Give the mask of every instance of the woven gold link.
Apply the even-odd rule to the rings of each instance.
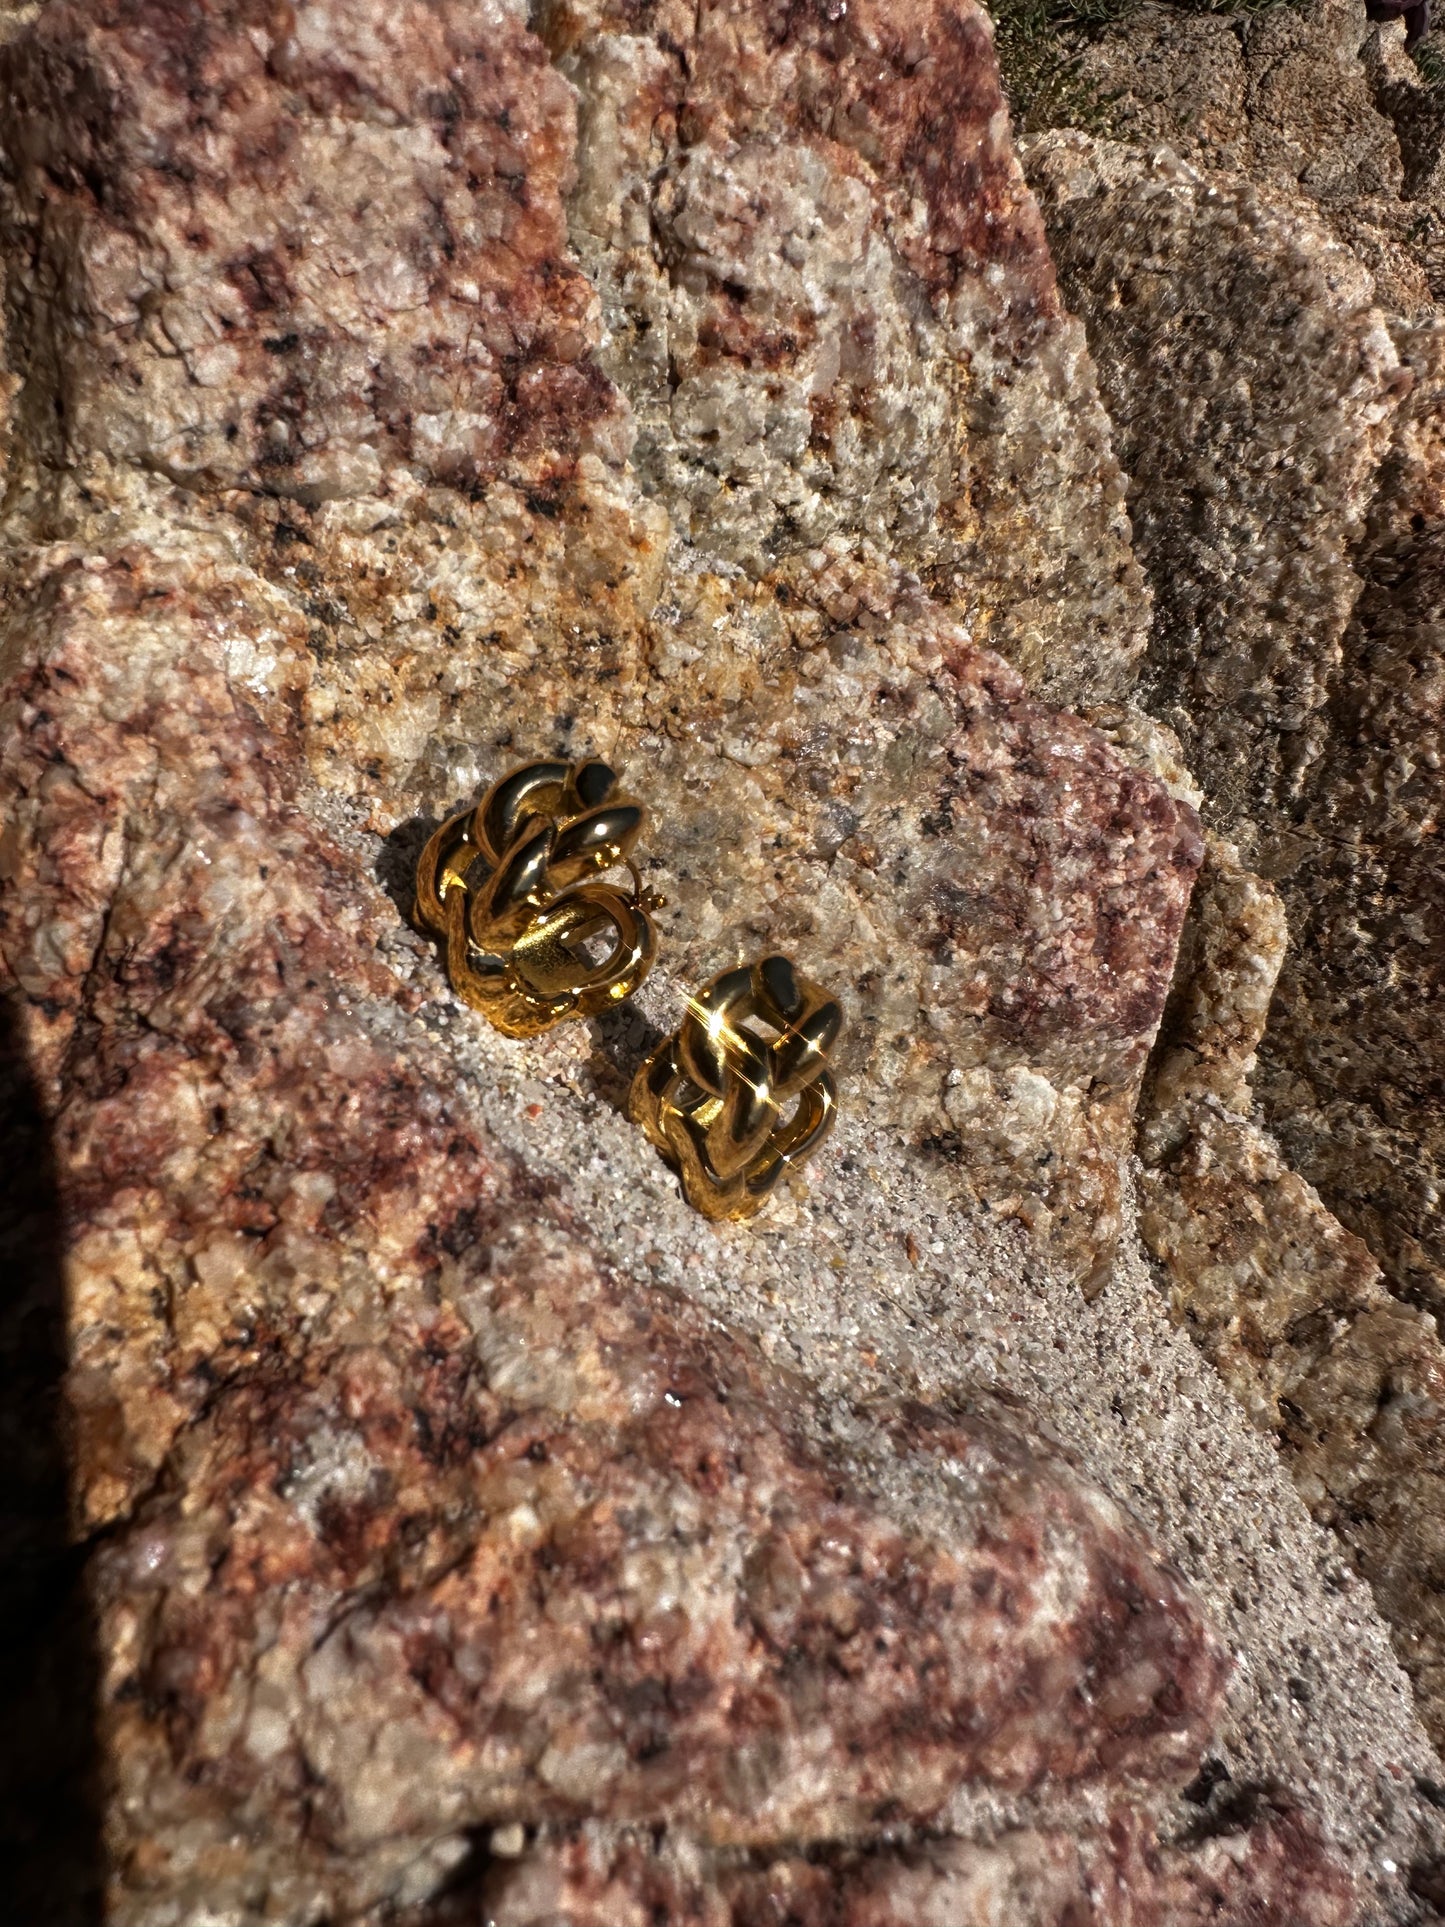
[[[630,1114],[679,1174],[687,1200],[709,1220],[743,1219],[760,1210],[786,1170],[801,1165],[820,1145],[836,1119],[836,1085],[826,1062],[841,1028],[842,1010],[822,989],[797,975],[788,959],[775,955],[721,974],[690,1000],[680,1029],[656,1048],[639,1069],[631,1087]],[[784,1108],[796,1099],[795,1110],[785,1118]],[[756,1024],[777,1034],[764,1037]]]
[[[591,1016],[631,995],[645,979],[655,956],[656,933],[650,914],[663,900],[642,887],[632,858],[645,816],[640,802],[617,791],[617,776],[605,763],[592,759],[577,762],[539,761],[521,767],[494,784],[476,805],[451,817],[431,836],[418,862],[413,920],[421,930],[445,942],[449,977],[457,993],[510,1037],[534,1036],[563,1021]],[[603,880],[604,873],[624,869],[631,875],[627,887]]]

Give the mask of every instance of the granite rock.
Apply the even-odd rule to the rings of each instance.
[[[1390,1295],[1365,1245],[1342,1227],[1310,1186],[1285,1164],[1274,1141],[1248,1120],[1203,1107],[1175,1152],[1141,1180],[1141,1231],[1169,1290],[1173,1311],[1219,1368],[1260,1430],[1280,1438],[1292,1477],[1315,1516],[1334,1530],[1371,1584],[1414,1684],[1421,1715],[1433,1733],[1445,1732],[1445,1616],[1440,1609],[1445,1477],[1445,1356],[1434,1320]]]
[[[409,998],[377,955],[390,907],[296,809],[299,742],[273,736],[226,679],[237,626],[230,585],[151,552],[103,561],[50,552],[11,609],[5,956],[37,1017],[36,1056],[50,1086],[71,1246],[72,1405],[81,1528],[106,1527],[90,1566],[100,1637],[117,1921],[167,1921],[204,1901],[227,1918],[296,1918],[420,1895],[443,1876],[471,1827],[595,1816],[673,1826],[704,1844],[862,1838],[881,1826],[930,1820],[962,1782],[1014,1789],[1128,1775],[1169,1786],[1193,1770],[1218,1705],[1223,1660],[1184,1591],[1118,1510],[996,1398],[949,1410],[905,1404],[858,1412],[847,1448],[809,1440],[806,1396],[690,1305],[600,1267],[576,1218],[487,1136],[415,1035],[402,1048],[394,1014]],[[899,1515],[865,1495],[882,1464],[916,1496]]]
[[[1445,600],[1445,526],[1440,507],[1445,471],[1445,328],[1438,320],[1396,333],[1414,387],[1400,411],[1355,567],[1363,585],[1343,641],[1343,665],[1329,705],[1328,752],[1313,769],[1292,821],[1282,827],[1278,877],[1295,939],[1286,955],[1260,1058],[1259,1099],[1292,1162],[1323,1194],[1344,1223],[1366,1240],[1398,1294],[1438,1315],[1445,1307],[1445,924],[1445,862],[1440,849],[1441,754],[1445,741],[1445,679],[1439,647]]]
[[[754,574],[839,532],[883,542],[1052,688],[1120,693],[1143,644],[1146,607],[1079,325],[1061,313],[1037,213],[1012,152],[984,15],[971,6],[774,14],[768,9],[542,9],[544,44],[499,0],[489,7],[404,7],[388,17],[105,6],[49,7],[9,52],[7,88],[28,129],[12,166],[13,218],[27,235],[15,359],[65,404],[35,425],[36,450],[119,458],[206,491],[241,485],[309,504],[374,495],[383,474],[480,489],[518,464],[543,491],[563,487],[579,456],[615,463],[637,441],[639,471],[715,562],[746,561]],[[566,252],[561,198],[576,183],[570,225],[589,279]]]
[[[1298,6],[1262,8],[1252,14],[1186,10],[1148,0],[1126,20],[1090,35],[1077,49],[1079,79],[1106,104],[1110,135],[1147,149],[1162,143],[1197,167],[1243,174],[1272,195],[1324,223],[1371,273],[1389,310],[1403,314],[1427,313],[1441,282],[1423,238],[1420,190],[1440,142],[1429,89],[1403,50],[1404,25],[1373,23],[1357,0],[1304,0]]]
[[[910,1850],[781,1860],[757,1869],[679,1868],[633,1842],[618,1851],[583,1838],[533,1852],[513,1867],[498,1867],[485,1884],[487,1918],[504,1927],[644,1927],[655,1918],[707,1927],[930,1927],[935,1923],[1006,1921],[1013,1927],[1143,1927],[1247,1918],[1261,1927],[1285,1927],[1308,1916],[1312,1927],[1343,1927],[1355,1917],[1356,1898],[1347,1881],[1330,1878],[1321,1845],[1289,1805],[1260,1800],[1202,1842],[1161,1852],[1135,1814],[1120,1809],[1094,1837],[1021,1830],[985,1845],[939,1843]]]
[[[59,485],[66,514],[122,540],[157,476],[172,479],[240,565],[267,581],[236,594],[270,613],[247,670],[259,700],[300,704],[314,779],[384,832],[436,818],[522,753],[601,753],[630,767],[658,822],[650,854],[680,972],[699,981],[761,942],[789,948],[850,1007],[849,1071],[888,1082],[892,1117],[957,1160],[959,1191],[1021,1218],[1082,1277],[1100,1283],[1120,1231],[1120,1158],[1200,846],[1192,816],[1069,717],[1032,702],[1025,682],[1102,701],[1128,685],[1148,614],[1080,327],[1061,313],[1037,213],[1011,151],[982,14],[929,4],[913,22],[860,10],[776,27],[765,8],[626,23],[562,10],[541,20],[556,66],[514,11],[399,10],[378,26],[267,14],[243,33],[198,7],[183,34],[141,7],[49,9],[6,52],[11,99],[33,103],[6,193],[18,275],[14,354],[34,512]],[[987,638],[1015,656],[1026,680],[980,649]]]
[[[1106,32],[1091,44],[1083,58],[1084,71],[1116,91],[1113,122],[1118,138],[1146,148],[1162,143],[1198,165],[1241,172],[1261,186],[1298,190],[1322,211],[1346,211],[1400,194],[1404,177],[1394,128],[1376,106],[1362,51],[1378,30],[1352,0],[1312,0],[1298,9],[1263,9],[1254,17],[1182,12],[1148,3],[1123,31]],[[1192,94],[1183,81],[1192,71],[1197,82]]]
[[[1253,1107],[1253,1079],[1288,941],[1287,919],[1278,891],[1243,865],[1235,847],[1217,835],[1206,837],[1207,855],[1196,888],[1157,1045],[1150,1063],[1140,1107],[1139,1154],[1146,1165],[1155,1166],[1177,1149],[1201,1110],[1216,1110],[1248,1117]]]
[[[1401,26],[1366,22],[1358,7],[1327,2],[1240,23],[1149,9],[1125,32],[1102,35],[1085,61],[1118,86],[1119,128],[1135,140],[1167,140],[1203,168],[1210,190],[1230,205],[1260,189],[1294,236],[1281,253],[1252,234],[1237,254],[1288,282],[1303,250],[1323,279],[1301,297],[1332,328],[1354,301],[1372,298],[1385,316],[1406,382],[1383,449],[1376,429],[1357,413],[1355,481],[1337,468],[1331,493],[1353,532],[1325,538],[1349,558],[1327,624],[1319,623],[1319,551],[1281,582],[1273,613],[1300,688],[1313,677],[1306,716],[1268,715],[1260,678],[1241,687],[1230,728],[1242,744],[1258,731],[1263,769],[1285,752],[1300,774],[1259,816],[1191,712],[1202,713],[1200,676],[1164,658],[1190,630],[1184,619],[1162,641],[1158,696],[1184,734],[1220,825],[1253,845],[1253,860],[1280,886],[1292,936],[1261,1053],[1257,1095],[1290,1160],[1372,1250],[1397,1293],[1437,1311],[1441,1301],[1439,933],[1434,921],[1443,879],[1435,844],[1440,733],[1434,583],[1440,478],[1439,161],[1440,93],[1403,53]],[[1187,474],[1200,406],[1218,436],[1243,381],[1257,407],[1260,354],[1277,355],[1284,339],[1267,327],[1224,348],[1217,371],[1172,361],[1166,382],[1151,392],[1133,347],[1118,354],[1112,409],[1135,408],[1144,442],[1177,444],[1185,469],[1155,502],[1155,527],[1196,528],[1198,490],[1228,476],[1220,512],[1254,548],[1273,548],[1302,499],[1295,454],[1265,482],[1246,465],[1212,459]],[[1330,425],[1352,392],[1326,356],[1302,347],[1288,359],[1299,378],[1273,432],[1327,460]],[[1052,237],[1072,301],[1089,317],[1109,388],[1110,294],[1071,275],[1069,227],[1087,202],[1080,248],[1097,259],[1101,201],[1060,203]],[[1340,281],[1319,217],[1367,270],[1374,293]],[[1176,556],[1135,509],[1142,557],[1172,573]],[[1139,154],[1123,165],[1142,209],[1150,166]],[[1339,635],[1340,656],[1319,670],[1321,637]],[[1203,305],[1231,308],[1227,277]],[[1234,607],[1215,621],[1220,635],[1237,633]],[[1319,210],[1315,223],[1299,218],[1301,193]]]
[[[1441,402],[1439,321],[1386,326],[1370,279],[1322,225],[1248,181],[1072,136],[1046,136],[1032,155],[1067,288],[1094,325],[1092,341],[1134,478],[1136,536],[1157,585],[1160,625],[1146,676],[1208,794],[1206,814],[1242,848],[1215,841],[1144,1107],[1145,1233],[1179,1306],[1259,1419],[1300,1444],[1281,1400],[1285,1381],[1320,1368],[1347,1377],[1355,1318],[1381,1319],[1404,1383],[1433,1386],[1440,1353],[1434,1329],[1381,1291],[1438,1312],[1445,1255],[1439,1225],[1441,868],[1436,843],[1440,722],[1437,567]],[[1394,1625],[1438,1731],[1438,1632],[1432,1590],[1405,1549],[1434,1513],[1435,1395],[1422,1391],[1421,1424],[1396,1434],[1395,1474],[1422,1516],[1335,1503],[1294,1460],[1316,1509],[1339,1524]],[[1329,1486],[1341,1491],[1378,1449],[1342,1410],[1328,1430]],[[1381,1381],[1374,1342],[1359,1350],[1361,1414]],[[1172,261],[1192,278],[1164,285],[1154,271]],[[1197,320],[1165,332],[1181,305]]]
[[[6,50],[13,216],[36,236],[25,252],[15,353],[28,384],[18,403],[35,454],[119,461],[205,491],[245,485],[315,502],[367,493],[393,464],[460,485],[488,481],[509,456],[564,460],[619,431],[606,390],[588,364],[590,285],[565,259],[556,184],[572,161],[570,94],[512,8],[500,4],[370,10],[80,6],[48,8]],[[48,414],[30,407],[42,386],[62,399]]]
[[[1029,149],[1030,175],[1050,223],[1051,242],[1069,300],[1091,323],[1091,343],[1130,482],[1134,536],[1155,584],[1157,620],[1144,679],[1153,712],[1176,732],[1218,824],[1253,858],[1293,804],[1326,739],[1325,711],[1359,585],[1353,564],[1400,399],[1411,383],[1377,306],[1373,280],[1319,218],[1242,178],[1198,172],[1164,150],[1147,153],[1073,133],[1044,134]]]
[[[1402,23],[1369,21],[1354,0],[1316,0],[1240,19],[1149,6],[1081,49],[1081,68],[1110,98],[1112,124],[1129,149],[1040,148],[1037,181],[1068,296],[1086,320],[1133,485],[1139,555],[1165,596],[1201,545],[1261,573],[1265,623],[1232,597],[1210,613],[1189,572],[1150,652],[1154,703],[1178,728],[1209,796],[1209,816],[1281,890],[1292,938],[1261,1052],[1257,1095],[1290,1160],[1381,1262],[1393,1290],[1437,1310],[1441,1302],[1439,934],[1433,921],[1443,882],[1435,841],[1440,730],[1433,591],[1440,480],[1441,90],[1404,52]],[[1120,334],[1121,302],[1100,257],[1135,258],[1151,238],[1178,248],[1181,224],[1201,245],[1192,304],[1220,327],[1208,353],[1162,351],[1162,310],[1134,309],[1133,336]],[[1401,377],[1385,441],[1340,350],[1371,304],[1388,326]],[[1300,311],[1282,326],[1239,297],[1250,274],[1298,292]],[[1193,664],[1196,641],[1205,659],[1255,657],[1227,686],[1232,715],[1219,726],[1213,669]],[[1200,172],[1166,191],[1156,143],[1165,142]],[[1327,513],[1304,525],[1314,479],[1327,473]],[[1252,795],[1243,767],[1252,761],[1271,796]],[[1252,454],[1229,439],[1249,419]],[[1334,239],[1365,272],[1344,274]]]
[[[1288,957],[1283,903],[1275,888],[1243,867],[1233,846],[1213,836],[1140,1109],[1140,1229],[1177,1317],[1214,1362],[1262,1432],[1279,1438],[1296,1484],[1317,1518],[1335,1530],[1375,1590],[1432,1732],[1445,1731],[1445,1622],[1440,1613],[1441,1446],[1445,1436],[1445,1355],[1434,1319],[1392,1296],[1368,1247],[1342,1224],[1253,1115],[1257,1051],[1279,1006],[1275,983]]]
[[[1405,52],[1400,36],[1382,27],[1370,34],[1362,49],[1362,59],[1378,110],[1390,121],[1400,150],[1402,198],[1416,205],[1416,249],[1433,290],[1438,284],[1430,249],[1418,231],[1418,213],[1433,210],[1443,184],[1439,171],[1445,122],[1440,95]]]
[[[785,27],[765,8],[611,7],[596,0],[561,0],[543,10],[543,32],[579,92],[579,185],[570,202],[570,235],[600,294],[605,332],[598,359],[630,400],[638,428],[636,467],[685,545],[758,574],[837,535],[879,545],[1051,695],[1099,698],[1126,694],[1147,628],[1147,595],[1130,551],[1119,477],[1078,325],[1060,310],[1035,208],[1012,153],[984,15],[927,3],[793,11]]]
[[[1405,1905],[1397,1868],[1429,1831],[1395,1784],[1430,1763],[1377,1627],[1223,1404],[1189,1393],[1163,1323],[1122,1335],[1068,1283],[1064,1332],[1051,1284],[1107,1275],[1121,1236],[1132,1112],[1203,845],[1193,809],[1133,755],[1125,692],[1148,615],[1080,327],[1061,313],[1037,213],[1011,152],[984,19],[973,7],[538,10],[446,0],[385,8],[56,0],[0,48],[0,211],[14,396],[0,647],[0,952],[49,1124],[66,1237],[71,1528],[96,1629],[110,1918],[125,1927],[435,1918],[476,1853],[636,1826],[749,1919],[790,1884],[823,1918],[1033,1889],[1061,1922],[1093,1883],[1120,1922],[1134,1903],[1328,1921]],[[648,878],[666,888],[668,960],[633,1019],[525,1049],[480,1036],[395,904],[425,825],[516,759],[602,751],[648,782]],[[763,945],[789,947],[848,1004],[847,1104],[824,1209],[788,1195],[752,1236],[688,1223],[670,1177],[609,1108],[652,1025],[699,975]],[[1072,1360],[1101,1385],[1135,1342],[1167,1473],[1125,1453],[1106,1477]],[[1323,1669],[1311,1747],[1272,1709],[1300,1590],[1347,1657],[1348,1693]],[[1208,1747],[1297,1787],[1235,1824],[1176,1800]],[[1287,1562],[1212,1507],[1194,1410],[1222,1429],[1233,1477],[1271,1494]],[[1078,1416],[1067,1448],[1005,1382],[1012,1334],[1050,1364],[1008,1367]],[[796,1856],[847,1852],[864,1868],[825,1892]],[[1100,729],[1051,705],[1056,695],[1115,703]],[[1252,1657],[1229,1677],[1218,1618]]]
[[[1285,1164],[1268,1136],[1247,1121],[1204,1106],[1192,1119],[1190,1131],[1166,1162],[1145,1177],[1141,1186],[1141,1232],[1165,1271],[1176,1313],[1223,1371],[1262,1430],[1285,1433],[1297,1408],[1296,1392],[1361,1313],[1389,1302],[1368,1252],[1323,1206],[1316,1193]],[[1400,1307],[1402,1319],[1426,1336],[1429,1324]]]

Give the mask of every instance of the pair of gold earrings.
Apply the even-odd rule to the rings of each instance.
[[[449,977],[458,994],[509,1037],[532,1037],[563,1021],[595,1015],[635,993],[656,957],[656,932],[651,913],[664,901],[643,886],[632,856],[646,815],[639,801],[618,791],[616,775],[603,761],[534,761],[496,782],[474,806],[447,819],[429,840],[419,859],[413,917],[419,928],[445,942]],[[803,1163],[825,1139],[836,1115],[836,1086],[826,1063],[843,1021],[837,1001],[795,972],[788,958],[774,955],[723,972],[689,1000],[682,1024],[641,1064],[631,1086],[629,1113],[678,1173],[689,1202],[710,1219],[742,1219],[758,1211],[786,1171]],[[622,869],[630,874],[630,888],[604,879]]]

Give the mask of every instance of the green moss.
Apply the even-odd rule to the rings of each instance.
[[[991,13],[1002,75],[1016,128],[1028,132],[1056,126],[1071,126],[1106,135],[1112,131],[1112,101],[1078,71],[1081,53],[1091,40],[1137,14],[1144,0],[992,0]],[[1303,0],[1173,0],[1178,11],[1236,16],[1259,14],[1283,6],[1303,4]]]
[[[993,0],[991,9],[1002,78],[1016,128],[1030,132],[1058,126],[1076,126],[1101,135],[1111,131],[1108,100],[1078,70],[1079,52],[1093,30],[1124,20],[1135,11],[1142,0],[1081,0],[1090,13],[1103,6],[1110,9],[1107,19],[1084,21],[1076,13],[1072,0]]]
[[[1420,76],[1434,92],[1445,94],[1445,52],[1430,38],[1425,38],[1413,51],[1413,59]]]

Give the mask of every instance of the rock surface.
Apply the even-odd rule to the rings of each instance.
[[[1147,10],[1129,36],[1104,36],[1089,54],[1100,77],[1121,85],[1120,129],[1170,141],[1204,169],[1074,136],[1046,136],[1032,166],[1070,302],[1085,316],[1127,470],[1136,542],[1161,600],[1145,678],[1209,794],[1209,814],[1281,890],[1292,936],[1268,1030],[1261,1030],[1260,1099],[1291,1160],[1371,1249],[1402,1296],[1439,1310],[1445,1254],[1438,1221],[1441,1161],[1439,756],[1438,575],[1442,328],[1428,289],[1401,280],[1433,271],[1430,111],[1428,88],[1397,47],[1400,29],[1369,26],[1353,7],[1328,0],[1301,15],[1281,12],[1247,24]],[[1155,247],[1189,276],[1192,324],[1166,349],[1162,329],[1179,304],[1134,271]],[[1363,230],[1397,227],[1392,207],[1409,226],[1392,267]]]
[[[1395,314],[1427,311],[1437,286],[1420,244],[1421,208],[1414,204],[1432,118],[1413,101],[1427,91],[1401,48],[1403,26],[1376,26],[1356,0],[1307,0],[1306,5],[1263,7],[1254,14],[1188,11],[1146,0],[1123,29],[1106,30],[1079,49],[1079,78],[1108,101],[1109,132],[1145,150],[1163,143],[1196,167],[1242,174],[1266,192],[1324,223],[1374,277],[1383,303]],[[1414,157],[1402,152],[1401,126],[1411,109],[1420,125]]]
[[[1354,1916],[1353,1896],[1344,1884],[1333,1885],[1307,1828],[1286,1807],[1220,1833],[1204,1851],[1161,1853],[1134,1816],[1122,1810],[1096,1838],[1020,1830],[985,1846],[945,1843],[899,1852],[779,1861],[763,1869],[709,1872],[677,1869],[635,1845],[610,1855],[588,1840],[574,1840],[552,1856],[536,1856],[515,1871],[500,1869],[486,1884],[486,1916],[500,1927],[538,1927],[560,1918],[581,1927],[641,1927],[658,1918],[705,1927],[770,1927],[783,1920],[801,1927],[917,1927],[918,1923],[1006,1921],[1014,1927],[1089,1927],[1105,1922],[1134,1927],[1243,1918],[1276,1927],[1308,1917],[1312,1927],[1343,1927]]]
[[[961,1188],[1025,1217],[1081,1276],[1101,1280],[1119,1228],[1119,1162],[1199,848],[1190,815],[1067,718],[1032,706],[1019,679],[976,648],[989,636],[1047,686],[1103,699],[1126,683],[1143,634],[1121,490],[1077,325],[1060,314],[1037,216],[1010,151],[981,15],[924,9],[916,22],[812,19],[788,32],[731,10],[628,34],[603,17],[548,15],[549,41],[580,89],[582,145],[573,165],[570,89],[511,15],[432,11],[328,30],[317,13],[240,35],[198,16],[184,36],[144,10],[48,12],[10,50],[11,88],[45,128],[11,186],[21,423],[57,390],[27,453],[87,471],[85,514],[125,516],[140,474],[169,476],[226,518],[216,536],[269,583],[236,594],[272,616],[244,674],[272,703],[301,703],[312,772],[381,828],[451,805],[512,749],[603,753],[644,768],[679,973],[701,979],[766,935],[853,998],[851,1069],[890,1078],[901,1124],[941,1145],[974,1138]],[[563,193],[576,178],[571,227],[602,299],[565,251]],[[945,109],[933,101],[940,72],[960,91]],[[78,321],[58,328],[51,285]]]
[[[1176,1784],[1196,1765],[1218,1706],[1222,1659],[1185,1595],[1113,1507],[1010,1416],[916,1406],[857,1413],[846,1453],[803,1436],[806,1391],[777,1381],[685,1303],[599,1268],[582,1226],[453,1102],[444,1061],[386,1034],[406,988],[376,958],[390,910],[308,826],[288,790],[296,755],[238,703],[224,669],[238,626],[227,586],[138,550],[106,562],[46,555],[12,647],[8,956],[40,1012],[39,1062],[58,1087],[56,1138],[71,1234],[73,1415],[82,1527],[109,1527],[91,1566],[101,1637],[117,1919],[164,1919],[199,1906],[301,1920],[321,1905],[352,1915],[440,1879],[468,1828],[596,1815],[674,1825],[699,1842],[769,1845],[933,1820],[960,1784],[1019,1790],[1124,1774]],[[869,1463],[893,1463],[894,1508],[851,1494]],[[1343,1877],[1327,1855],[1299,1876],[1331,1893]]]
[[[902,1920],[995,1903],[1046,1921],[1406,1919],[1401,1867],[1439,1841],[1410,1787],[1436,1770],[1371,1609],[1226,1398],[1170,1333],[1130,1251],[1125,1153],[1203,842],[1193,806],[1150,768],[1126,695],[1149,619],[1102,406],[1010,144],[984,17],[963,0],[890,7],[540,9],[445,0],[386,8],[53,0],[0,49],[10,445],[5,550],[0,951],[49,1127],[65,1227],[73,1532],[95,1625],[110,1918],[127,1927],[445,1918],[461,1905],[587,1918]],[[547,751],[613,756],[652,805],[647,875],[667,892],[667,961],[631,1015],[521,1047],[487,1034],[401,919],[410,858],[435,815],[514,762]],[[617,1108],[630,1068],[697,978],[762,947],[787,949],[846,1002],[845,1121],[813,1181],[754,1230],[700,1225]],[[1396,365],[1361,334],[1365,411]],[[1056,701],[1107,704],[1094,728]]]
[[[1281,866],[1280,885],[1297,938],[1286,955],[1260,1065],[1260,1100],[1293,1163],[1322,1191],[1345,1224],[1366,1239],[1399,1294],[1438,1315],[1445,1307],[1445,869],[1440,846],[1441,761],[1445,738],[1445,670],[1439,645],[1445,600],[1445,326],[1438,320],[1396,334],[1414,385],[1400,413],[1356,565],[1362,587],[1343,641],[1343,662],[1329,708],[1329,751],[1311,773]]]
[[[1055,231],[1054,249],[1070,300],[1095,322],[1093,346],[1130,484],[1135,539],[1155,578],[1157,620],[1146,675],[1153,710],[1177,732],[1191,767],[1207,787],[1213,816],[1251,855],[1265,854],[1324,745],[1325,711],[1359,584],[1352,565],[1400,396],[1409,385],[1366,272],[1318,219],[1239,178],[1199,173],[1162,150],[1154,155],[1074,134],[1053,134],[1031,147],[1031,174]]]
[[[1136,492],[1136,539],[1157,582],[1159,626],[1145,677],[1209,792],[1208,814],[1243,847],[1215,844],[1145,1108],[1145,1237],[1167,1271],[1175,1301],[1260,1423],[1280,1431],[1313,1506],[1341,1530],[1395,1625],[1434,1731],[1441,1732],[1437,1460],[1444,1358],[1434,1323],[1389,1296],[1438,1312],[1445,1300],[1445,1247],[1440,1233],[1442,868],[1437,846],[1440,710],[1435,552],[1441,487],[1439,321],[1385,327],[1374,281],[1317,220],[1245,179],[1069,134],[1038,142],[1031,158],[1070,298],[1094,321],[1093,344]]]

